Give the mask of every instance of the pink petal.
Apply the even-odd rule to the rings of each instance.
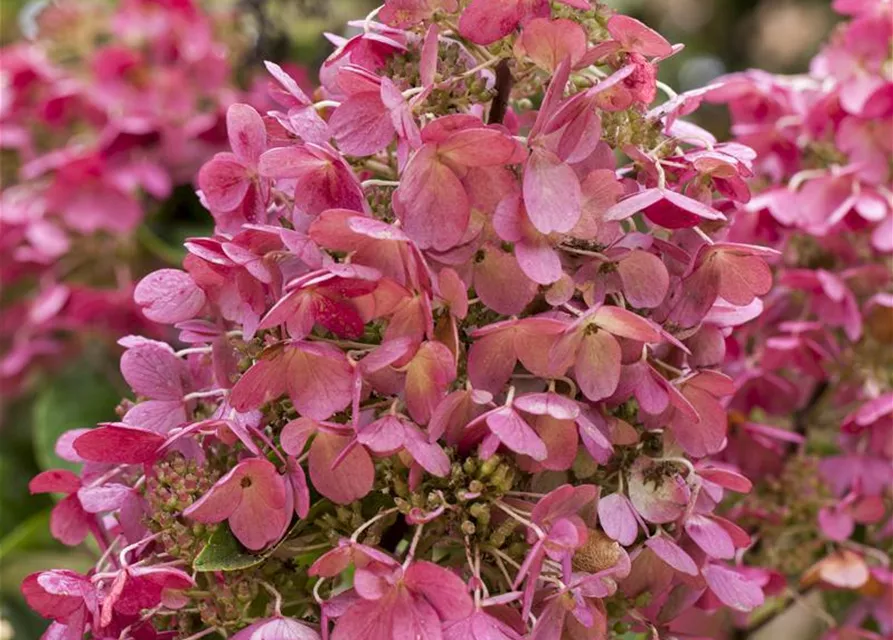
[[[30,494],[47,493],[53,492],[69,494],[74,493],[81,487],[81,480],[76,474],[69,470],[59,469],[52,469],[40,473],[30,481],[28,486]]]
[[[647,343],[661,342],[663,338],[657,327],[650,321],[636,314],[619,307],[601,306],[592,317],[595,324],[614,335]]]
[[[517,412],[506,406],[488,413],[486,420],[486,424],[494,435],[508,448],[515,452],[530,456],[533,460],[541,461],[547,459],[548,453],[546,445],[537,434]]]
[[[762,591],[756,583],[748,580],[737,571],[718,564],[709,564],[702,569],[702,574],[709,588],[723,604],[736,610],[748,612],[762,605],[764,601],[764,596]]]
[[[354,156],[367,156],[372,155],[385,148],[393,140],[396,133],[389,114],[382,101],[378,92],[365,92],[351,96],[336,109],[329,120],[330,130],[340,149],[343,153]]]
[[[702,457],[721,451],[725,444],[728,422],[726,410],[718,400],[710,393],[699,387],[689,384],[683,388],[682,393],[697,412],[700,421],[694,422],[685,416],[680,414],[674,417],[669,425],[677,441],[688,454],[695,457]]]
[[[495,3],[490,0],[472,0],[464,10],[459,21],[459,31],[462,36],[477,44],[486,45],[502,38],[512,32],[524,16],[523,3],[519,0],[501,0]]]
[[[564,273],[559,255],[545,236],[541,236],[533,240],[525,240],[515,244],[515,256],[520,268],[532,281],[542,285],[548,285],[560,280]]]
[[[635,307],[650,309],[659,306],[664,299],[669,289],[669,276],[666,266],[657,256],[642,250],[634,250],[617,263],[617,269],[623,285],[623,293],[626,299]]]
[[[439,159],[437,147],[431,144],[425,144],[413,155],[403,173],[400,186],[394,194],[397,206],[397,213],[403,222],[405,232],[423,249],[432,248],[445,251],[459,243],[466,231],[470,216],[470,207],[465,189],[453,171]]]
[[[551,392],[532,393],[519,396],[514,399],[513,405],[517,409],[537,415],[549,415],[556,419],[567,420],[576,419],[580,414],[580,406],[571,399]]]
[[[579,346],[574,367],[575,377],[583,393],[589,400],[596,401],[606,398],[613,394],[619,382],[621,367],[621,351],[619,343],[611,334],[605,331],[598,332],[584,337]]]
[[[112,511],[119,509],[128,498],[133,494],[133,490],[126,485],[113,483],[92,487],[83,487],[78,492],[78,497],[84,510],[89,513],[98,513]]]
[[[430,419],[433,411],[445,396],[448,386],[456,378],[456,363],[452,353],[447,346],[439,342],[430,341],[423,343],[408,366],[405,385],[405,396],[408,410],[413,419],[420,424],[426,424]]]
[[[472,613],[473,603],[469,595],[464,581],[451,571],[430,562],[417,561],[412,563],[405,573],[404,579],[407,586],[410,590],[422,595],[434,608],[441,619],[445,621],[458,620],[466,617]]]
[[[620,42],[627,51],[635,52],[647,57],[665,57],[672,54],[673,49],[669,42],[658,33],[632,17],[620,14],[615,14],[608,20],[607,27],[608,31],[614,39]]]
[[[706,516],[696,514],[692,514],[686,520],[684,527],[686,532],[699,547],[712,558],[723,559],[732,559],[735,554],[735,546],[729,533],[718,523]]]
[[[518,315],[533,299],[538,286],[522,272],[514,255],[504,252],[500,248],[487,244],[482,249],[482,258],[475,267],[474,288],[486,306],[503,315]]]
[[[598,507],[599,524],[609,537],[626,547],[634,543],[638,534],[638,527],[632,507],[626,497],[618,493],[599,498]]]
[[[231,389],[230,402],[237,411],[243,412],[260,407],[268,402],[275,400],[285,393],[289,360],[285,348],[281,348],[269,357],[263,357],[248,369]]]
[[[405,438],[403,421],[395,415],[385,415],[377,420],[360,428],[357,434],[357,441],[376,453],[390,455],[403,447]]]
[[[74,441],[74,450],[85,460],[123,464],[139,464],[151,461],[160,447],[164,444],[165,438],[158,434],[144,429],[117,424],[109,424],[86,431]]]
[[[818,520],[822,532],[829,540],[840,541],[847,540],[852,534],[855,528],[855,523],[851,515],[843,509],[838,509],[831,507],[825,507],[819,511]]]
[[[242,462],[233,467],[228,473],[219,479],[209,491],[182,512],[185,517],[204,523],[214,523],[221,522],[231,516],[238,507],[243,495],[242,481],[248,474],[249,468]]]
[[[520,38],[520,44],[526,54],[538,66],[548,71],[554,71],[565,58],[569,58],[573,66],[585,54],[587,47],[587,35],[581,26],[575,22],[567,19],[550,20],[546,18],[536,18],[525,25]]]
[[[375,476],[375,471],[371,458],[363,447],[355,446],[343,459],[337,470],[333,470],[332,465],[350,443],[350,439],[320,431],[311,445],[309,460],[309,473],[314,488],[325,497],[339,504],[349,504],[365,496],[372,488]]]
[[[262,118],[254,108],[248,105],[236,103],[231,105],[227,112],[227,128],[229,141],[235,155],[240,162],[248,166],[255,166],[260,156],[266,150],[266,129]]]
[[[173,324],[194,318],[202,309],[206,300],[204,292],[197,286],[189,274],[175,269],[162,269],[149,274],[139,282],[134,290],[134,300],[149,320],[160,323]]]
[[[438,148],[438,155],[449,163],[456,166],[479,167],[491,166],[509,163],[518,152],[518,143],[500,130],[493,128],[474,128],[459,131],[450,135]]]
[[[437,442],[429,442],[428,438],[423,432],[413,425],[407,424],[405,430],[404,446],[415,461],[430,474],[440,477],[447,477],[450,472],[450,460]]]
[[[251,184],[247,177],[245,167],[231,154],[220,153],[202,166],[198,176],[198,184],[210,208],[216,211],[231,211],[237,208],[245,198]]]
[[[581,215],[582,197],[580,183],[572,168],[551,152],[544,149],[536,148],[528,159],[524,172],[523,187],[523,200],[531,223],[540,233],[568,232],[575,226]]]
[[[152,343],[144,343],[129,349],[121,356],[121,373],[136,394],[156,400],[182,401],[184,393],[183,380],[185,376],[185,365],[169,348]]]
[[[70,495],[59,502],[52,510],[50,516],[50,532],[53,537],[68,546],[76,546],[82,543],[90,533],[92,525],[96,523],[96,517],[89,514],[83,509],[77,496]]]
[[[673,541],[667,536],[663,534],[658,534],[646,540],[645,544],[660,558],[665,562],[678,571],[684,574],[694,576],[698,576],[698,568],[691,556],[684,551]]]

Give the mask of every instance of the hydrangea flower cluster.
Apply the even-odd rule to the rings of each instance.
[[[123,340],[122,372],[135,395],[120,405],[120,421],[68,433],[58,443],[59,456],[82,464],[81,472],[46,471],[33,480],[31,490],[66,494],[51,516],[54,535],[72,545],[94,536],[103,554],[89,575],[52,569],[28,577],[22,589],[33,608],[53,621],[48,638],[163,638],[308,639],[553,640],[641,632],[657,637],[677,632],[683,613],[751,610],[762,604],[766,574],[741,565],[749,534],[714,510],[728,493],[748,493],[750,482],[728,466],[709,462],[726,445],[726,399],[735,392],[734,380],[720,372],[727,332],[759,314],[772,281],[766,258],[778,252],[725,238],[730,216],[748,199],[753,151],[739,143],[724,143],[682,118],[700,105],[706,90],[679,95],[655,80],[659,62],[679,50],[646,25],[587,1],[389,0],[337,45],[320,70],[321,87],[310,97],[279,65],[267,62],[276,109],[265,114],[235,103],[226,115],[231,152],[216,154],[198,174],[202,198],[216,221],[214,236],[188,239],[183,270],[161,269],[139,282],[134,298],[149,319],[176,327],[181,347],[134,335]]]
[[[0,328],[0,388],[6,396],[21,390],[35,366],[60,362],[73,345],[72,336],[119,336],[149,330],[132,300],[134,279],[126,266],[137,264],[135,231],[152,205],[167,198],[175,185],[190,184],[202,162],[226,144],[222,124],[226,107],[237,99],[228,52],[214,14],[206,14],[190,1],[127,0],[118,3],[70,1],[50,4],[40,14],[37,38],[0,49],[0,147],[4,151],[0,213],[0,285],[4,290]],[[135,266],[138,277],[146,273],[146,266]]]
[[[710,98],[729,103],[736,138],[757,151],[754,182],[761,190],[731,226],[730,239],[776,247],[782,254],[772,262],[778,284],[767,299],[765,313],[730,336],[728,371],[734,376],[736,389],[728,404],[734,414],[731,445],[723,455],[759,485],[753,496],[734,507],[733,518],[759,535],[762,542],[750,558],[808,588],[814,585],[851,592],[851,598],[832,637],[878,638],[893,635],[893,575],[890,564],[893,542],[893,285],[890,266],[893,249],[893,196],[891,192],[893,145],[893,6],[887,0],[836,0],[833,7],[848,18],[813,61],[808,76],[776,77],[756,70],[732,76]]]

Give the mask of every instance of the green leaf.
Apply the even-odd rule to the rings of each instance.
[[[242,546],[233,535],[227,526],[221,525],[212,535],[205,546],[193,562],[193,568],[198,571],[235,571],[249,568],[262,562],[269,554],[253,555],[245,552]]]
[[[34,514],[19,524],[9,533],[0,540],[0,565],[13,552],[19,553],[25,549],[31,549],[52,544],[53,542],[49,532],[50,508]]]
[[[33,434],[35,454],[41,469],[66,468],[77,471],[78,465],[63,460],[55,454],[55,445],[58,437],[68,430],[92,426],[99,422],[113,420],[115,416],[115,408],[121,397],[109,378],[82,361],[51,379],[38,393],[33,408]]]

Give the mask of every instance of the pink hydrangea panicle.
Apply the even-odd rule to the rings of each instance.
[[[51,517],[52,533],[72,544],[92,534],[102,553],[87,577],[50,571],[28,578],[23,588],[35,610],[54,620],[53,633],[154,639],[218,634],[239,640],[369,639],[504,640],[606,637],[615,630],[677,636],[691,617],[740,626],[777,586],[776,573],[746,566],[756,538],[736,515],[752,486],[740,470],[763,464],[734,449],[762,423],[740,417],[752,397],[768,403],[808,396],[809,388],[781,375],[786,359],[813,375],[842,355],[828,331],[853,325],[852,302],[880,273],[864,270],[789,280],[813,307],[829,314],[828,327],[794,316],[772,295],[773,269],[789,256],[747,236],[745,219],[761,205],[748,180],[762,171],[760,156],[740,143],[725,143],[684,119],[722,86],[674,95],[657,82],[658,64],[679,49],[647,26],[588,0],[390,0],[352,26],[352,37],[327,36],[336,47],[319,68],[320,88],[304,88],[286,66],[268,61],[268,109],[231,100],[224,122],[230,149],[208,156],[198,176],[199,193],[215,224],[211,234],[186,239],[182,269],[164,268],[140,280],[133,299],[148,319],[171,326],[175,347],[150,337],[126,336],[120,370],[131,392],[118,408],[119,420],[67,434],[59,449],[81,472],[44,472],[31,490],[64,494]],[[831,458],[825,475],[843,467],[835,494],[819,506],[831,542],[856,525],[878,525],[879,471]],[[757,342],[775,377],[763,380],[738,335],[777,320],[793,335],[785,342]],[[885,434],[886,409],[873,404],[848,418],[845,437],[874,443]],[[111,50],[103,60],[105,96],[131,103],[119,76],[135,56]],[[836,173],[846,200],[858,194],[858,225],[880,218],[880,202],[852,186],[862,172]],[[214,49],[186,3],[174,3],[195,39],[190,55]],[[68,291],[50,289],[34,313],[48,323],[67,302]],[[163,32],[137,1],[125,20],[126,30]],[[41,201],[14,193],[18,219],[41,218]],[[760,451],[781,457],[787,442],[763,428]],[[49,171],[53,157],[40,159],[32,171]],[[723,373],[723,359],[746,359]]]

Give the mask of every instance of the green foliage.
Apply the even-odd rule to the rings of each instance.
[[[220,526],[212,535],[203,549],[196,558],[193,564],[194,569],[201,572],[216,571],[234,571],[243,570],[258,565],[265,559],[266,555],[253,555],[245,552],[243,547],[235,538],[227,526]]]
[[[106,376],[84,362],[78,362],[51,380],[38,392],[33,405],[33,431],[35,456],[41,469],[60,468],[78,469],[78,465],[62,460],[55,452],[55,445],[59,436],[71,429],[90,427],[99,422],[114,420],[116,406],[120,399],[120,394]]]

